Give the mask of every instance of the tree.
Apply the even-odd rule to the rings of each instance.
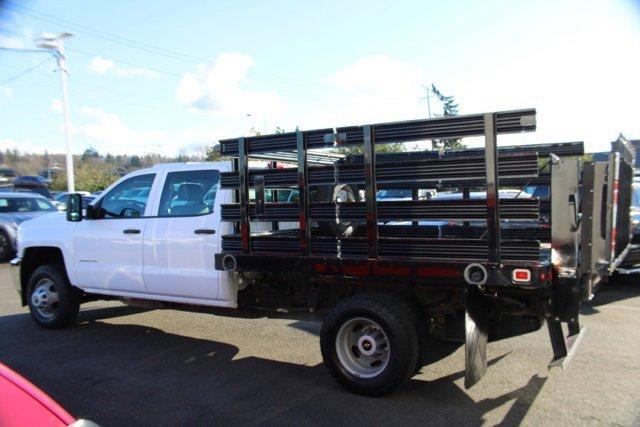
[[[74,172],[75,187],[79,190],[93,192],[105,189],[109,185],[119,178],[112,165],[100,162],[81,162],[75,167]],[[51,185],[52,190],[62,191],[67,190],[67,180],[66,173],[56,174]]]
[[[376,144],[375,149],[375,153],[387,152],[385,153],[394,152],[400,152],[405,151],[405,146],[401,143],[392,143],[390,144]],[[337,149],[338,152],[347,156],[360,154],[364,154],[364,149],[362,145],[356,145],[350,146],[341,147]]]
[[[179,153],[176,159],[177,162],[186,162],[190,160],[189,157],[184,149],[180,149],[179,152]]]
[[[141,162],[139,156],[135,155],[132,155],[129,160],[129,163],[131,167],[136,168],[140,168],[141,166]]]
[[[93,159],[100,158],[100,155],[98,151],[93,147],[88,147],[83,153],[81,157],[81,161],[86,161],[90,159]]]
[[[218,161],[221,159],[220,148],[219,144],[216,144],[212,146],[208,146],[204,147],[203,154],[204,160],[212,162],[213,161]]]
[[[450,117],[459,115],[459,106],[455,101],[454,96],[445,96],[440,91],[433,83],[430,90],[438,99],[441,103],[443,108],[443,113],[435,116],[440,117]],[[451,139],[446,139],[434,140],[432,141],[434,149],[457,149],[466,147],[459,138],[455,138]]]

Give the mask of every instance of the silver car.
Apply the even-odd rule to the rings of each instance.
[[[17,231],[19,224],[26,220],[42,215],[58,212],[57,208],[47,199],[39,194],[31,193],[0,193],[0,260],[7,260],[12,256],[16,249],[16,243]]]

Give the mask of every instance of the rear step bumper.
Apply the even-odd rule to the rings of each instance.
[[[560,321],[548,321],[549,333],[554,354],[554,357],[547,367],[551,370],[553,368],[566,368],[571,360],[584,336],[586,329],[585,327],[580,328],[579,324],[569,325],[569,332],[567,336],[564,336]]]

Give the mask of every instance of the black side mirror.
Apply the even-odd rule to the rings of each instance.
[[[82,198],[80,194],[74,193],[67,196],[66,209],[66,217],[67,221],[77,222],[82,221],[83,216],[82,213]]]
[[[99,209],[94,206],[89,204],[85,208],[85,213],[84,217],[87,219],[99,219]]]

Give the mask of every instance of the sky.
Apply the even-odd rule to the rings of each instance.
[[[629,138],[640,138],[640,0],[440,1],[336,1],[310,2],[288,1],[112,1],[108,2],[0,0],[0,48],[34,50],[34,39],[43,32],[70,32],[75,35],[65,41],[69,75],[69,101],[73,152],[81,153],[88,147],[115,154],[164,154],[195,153],[220,139],[248,135],[252,129],[272,133],[277,126],[286,130],[323,128],[428,117],[427,87],[433,83],[445,94],[454,96],[464,114],[535,107],[537,111],[537,132],[498,137],[500,144],[584,141],[588,152],[605,151],[620,132]],[[0,49],[0,149],[13,148],[29,152],[65,152],[60,85],[54,58],[46,53]],[[441,112],[441,105],[431,97],[431,113]]]

